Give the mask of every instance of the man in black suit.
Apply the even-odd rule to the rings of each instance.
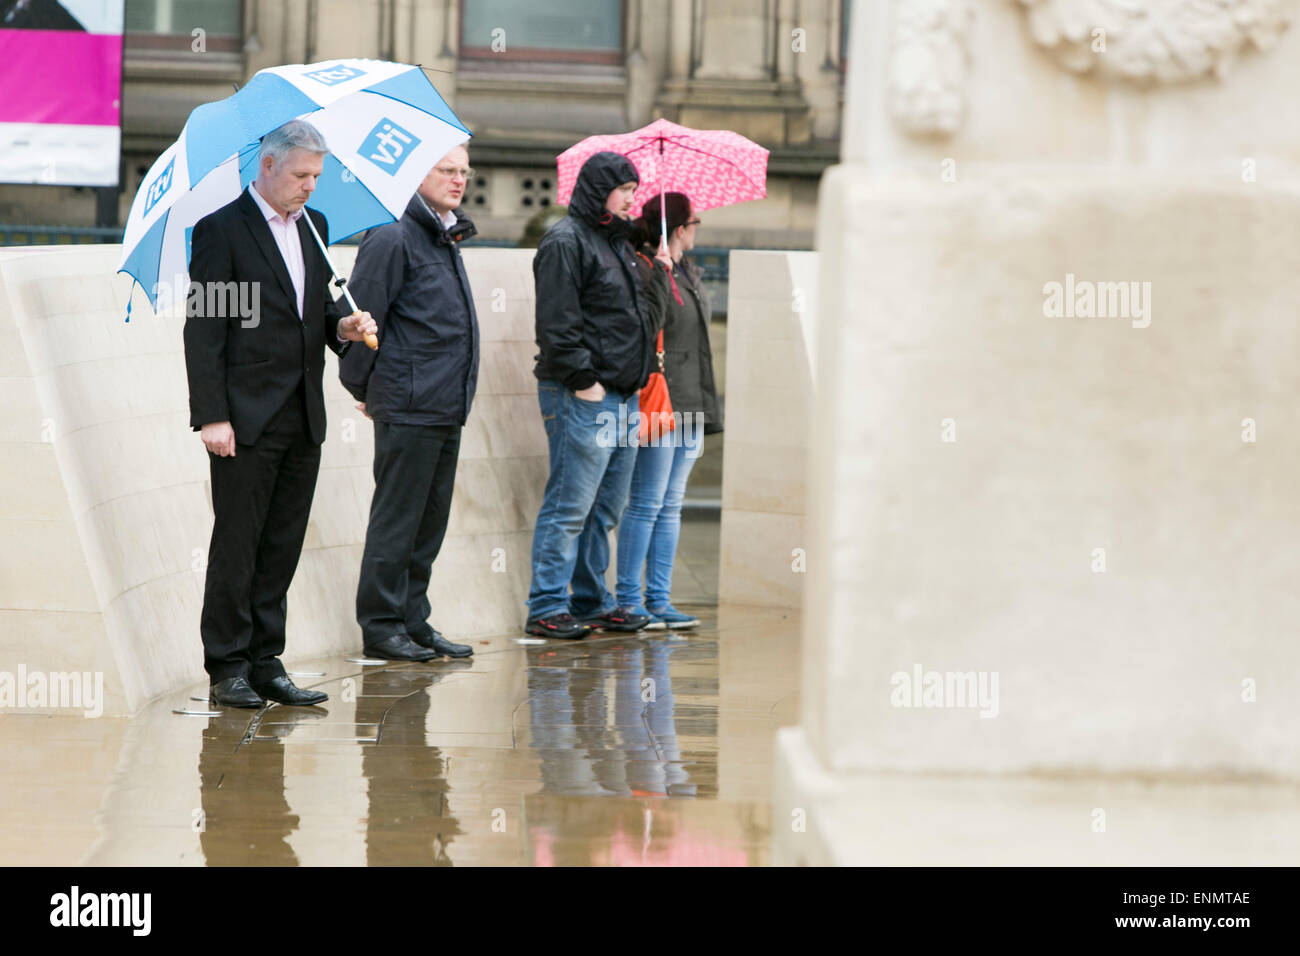
[[[328,242],[327,223],[319,212],[303,209],[320,176],[327,147],[316,128],[296,119],[263,137],[256,180],[234,201],[199,221],[192,232],[191,283],[184,334],[192,425],[209,451],[214,519],[200,626],[213,705],[258,708],[268,700],[291,705],[320,704],[327,695],[295,687],[278,658],[285,648],[286,597],[303,545],[326,427],[322,380],[325,345],[338,352],[377,329],[368,312],[350,315],[328,295],[328,267],[303,215],[310,214],[323,241]]]

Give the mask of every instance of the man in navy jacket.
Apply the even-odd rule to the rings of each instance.
[[[359,306],[372,314],[379,327],[379,345],[364,393],[363,411],[375,421],[374,490],[357,594],[357,617],[367,655],[392,660],[428,660],[438,656],[469,657],[472,647],[447,641],[428,621],[431,609],[427,594],[433,564],[444,538],[449,516],[461,436],[476,391],[479,354],[479,330],[469,282],[456,242],[475,234],[473,224],[458,209],[470,176],[467,149],[458,145],[431,169],[399,221],[370,231],[362,241],[349,285]],[[350,361],[360,362],[370,358],[357,352]],[[350,374],[345,362],[340,375]]]

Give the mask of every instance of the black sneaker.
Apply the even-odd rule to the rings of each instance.
[[[631,610],[620,607],[599,616],[586,619],[583,623],[592,628],[604,631],[633,632],[643,629],[653,619],[647,614],[641,614]]]
[[[579,639],[584,638],[591,632],[592,628],[584,624],[579,623],[571,614],[563,613],[548,617],[530,619],[526,624],[526,633],[546,638],[567,639]]]

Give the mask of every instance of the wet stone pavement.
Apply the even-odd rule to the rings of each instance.
[[[473,660],[365,666],[341,657],[295,664],[296,683],[325,690],[331,699],[321,707],[223,711],[219,716],[175,716],[176,708],[206,710],[204,685],[159,699],[131,720],[11,715],[0,719],[0,742],[8,777],[0,803],[1,862],[8,864],[197,865],[763,865],[769,860],[771,770],[775,729],[797,721],[798,616],[789,610],[690,607],[704,624],[693,631],[596,636],[579,642],[522,643],[516,634],[476,641]]]

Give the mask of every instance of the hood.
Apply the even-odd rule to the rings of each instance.
[[[615,225],[626,221],[614,217],[614,223],[603,222],[607,214],[604,208],[607,197],[612,190],[626,182],[633,181],[639,182],[639,174],[630,160],[614,152],[600,152],[589,157],[579,172],[570,201],[568,214],[579,218],[592,226]]]

